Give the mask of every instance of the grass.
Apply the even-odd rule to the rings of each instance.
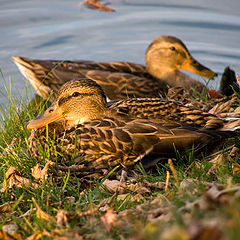
[[[38,187],[16,183],[11,189],[9,183],[4,191],[0,191],[0,231],[0,237],[4,238],[8,234],[9,239],[25,239],[29,237],[37,239],[53,239],[59,237],[65,237],[65,239],[210,239],[237,239],[240,234],[240,214],[239,191],[237,187],[240,181],[240,174],[233,175],[232,162],[239,164],[239,154],[230,158],[226,147],[221,151],[227,160],[211,171],[213,164],[206,159],[196,159],[190,150],[186,157],[179,156],[178,159],[173,159],[173,164],[181,185],[178,185],[167,162],[159,163],[155,169],[147,171],[141,166],[136,167],[128,179],[127,187],[119,190],[112,190],[104,184],[104,180],[111,180],[114,170],[101,179],[82,179],[75,173],[57,171],[51,166],[46,180],[37,180],[33,177],[31,169],[37,164],[36,159],[29,153],[28,138],[30,134],[25,125],[28,121],[42,112],[46,107],[44,103],[33,106],[18,98],[11,91],[7,90],[6,94],[9,100],[7,107],[1,110],[0,157],[0,183],[2,188],[6,182],[6,172],[11,166],[16,167],[18,171],[16,175],[29,180],[38,184]],[[170,171],[170,182],[167,190],[164,190],[166,178],[166,171]],[[46,165],[47,158],[40,162],[41,169]],[[107,210],[108,209],[114,209],[114,214]]]

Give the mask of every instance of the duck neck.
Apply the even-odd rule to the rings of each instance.
[[[187,90],[195,89],[199,91],[200,92],[204,89],[206,89],[205,85],[182,72],[177,69],[172,68],[170,67],[165,63],[158,62],[154,64],[154,61],[150,61],[150,60],[146,58],[146,68],[149,74],[150,74],[159,80],[165,82],[170,88],[173,87],[181,87]]]
[[[154,64],[154,61],[150,63],[149,61],[146,61],[146,66],[147,72],[156,78],[160,80],[165,82],[171,87],[175,85],[174,83],[179,74],[180,76],[181,74],[182,73],[177,70],[169,67],[165,65],[167,64],[160,64],[162,63]]]
[[[68,127],[72,127],[78,125],[78,124],[82,124],[88,121],[91,121],[100,118],[104,115],[107,110],[107,106],[105,101],[97,101],[90,100],[89,102],[85,102],[85,106],[83,108],[79,109],[75,112],[72,113],[74,114],[68,114],[67,125]]]

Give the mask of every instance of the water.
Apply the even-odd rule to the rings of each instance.
[[[57,0],[45,1],[47,0],[36,1],[24,0],[18,1],[1,0],[0,17],[0,66],[8,84],[11,77],[13,91],[20,96],[25,96],[25,84],[27,84],[31,95],[34,92],[12,61],[11,56],[15,55],[43,59],[81,59],[101,61],[128,61],[144,63],[144,54],[149,43],[159,35],[173,35],[178,37],[187,45],[193,56],[207,66],[220,74],[213,84],[214,89],[218,87],[221,74],[226,66],[232,67],[236,72],[240,74],[240,19],[239,15],[240,5],[240,0],[229,0],[226,5],[226,0],[203,0],[199,1],[185,0],[160,0],[150,1],[132,0],[112,1],[111,7],[116,9],[115,13],[98,12],[84,7],[76,0],[61,1]],[[5,94],[0,93],[1,108],[8,102]],[[0,87],[5,86],[1,78]],[[193,76],[200,81],[201,77]]]

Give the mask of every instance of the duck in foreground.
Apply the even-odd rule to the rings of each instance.
[[[178,38],[171,36],[160,36],[153,41],[147,49],[145,57],[146,67],[140,64],[125,62],[98,62],[81,60],[77,61],[53,60],[35,60],[23,57],[16,56],[12,57],[14,61],[23,75],[28,79],[39,95],[45,99],[49,99],[50,94],[52,96],[51,100],[55,100],[59,89],[66,82],[75,78],[86,77],[95,81],[102,86],[108,98],[112,100],[120,99],[124,99],[128,97],[158,97],[166,94],[168,87],[182,87],[188,91],[195,89],[200,92],[206,88],[204,84],[179,71],[182,69],[210,79],[217,75],[216,73],[201,64],[193,58],[184,43]]]
[[[137,163],[141,161],[144,166],[152,165],[158,160],[175,156],[176,150],[181,153],[185,153],[186,149],[194,147],[194,151],[200,151],[207,146],[210,149],[217,146],[226,138],[235,136],[237,134],[232,130],[199,128],[193,127],[172,121],[157,119],[147,119],[121,115],[117,110],[122,109],[112,106],[107,108],[106,98],[103,91],[99,85],[88,79],[82,79],[78,81],[69,81],[60,89],[59,94],[55,102],[43,114],[29,122],[27,126],[28,129],[38,129],[35,136],[39,138],[31,145],[36,157],[41,157],[36,148],[38,140],[44,146],[46,143],[46,139],[43,135],[36,136],[41,133],[41,128],[49,123],[49,129],[54,128],[58,121],[69,126],[63,132],[59,131],[54,133],[55,143],[54,147],[48,146],[61,155],[71,158],[75,155],[75,163],[79,164],[79,171],[88,173],[101,172],[102,169],[109,169],[119,165],[128,169],[132,167]]]

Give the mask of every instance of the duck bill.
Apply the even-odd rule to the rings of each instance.
[[[63,113],[59,107],[55,107],[54,105],[52,106],[51,106],[43,113],[34,119],[27,123],[27,129],[37,129],[42,127],[48,124],[65,117]]]
[[[201,76],[205,77],[209,79],[213,79],[217,74],[208,68],[201,64],[193,58],[189,58],[191,59],[187,61],[187,63],[182,66],[181,69],[188,71]]]

